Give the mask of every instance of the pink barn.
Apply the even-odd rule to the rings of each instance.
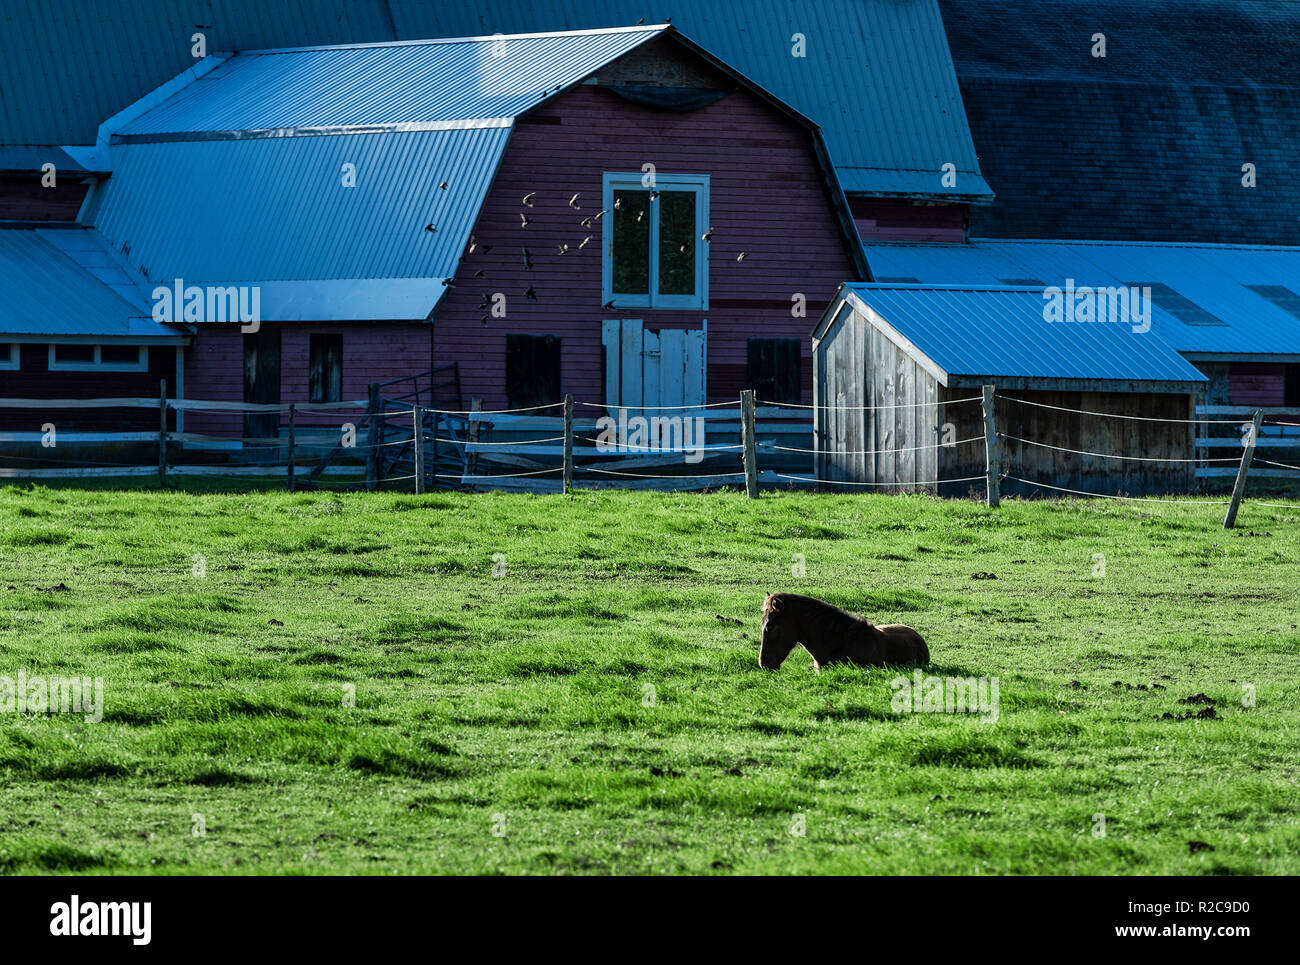
[[[812,397],[808,329],[842,281],[868,277],[854,221],[816,125],[666,25],[614,29],[255,52],[215,58],[186,83],[169,85],[123,114],[106,148],[113,174],[85,208],[110,246],[150,285],[258,294],[258,330],[239,326],[235,313],[158,316],[194,332],[183,359],[184,393],[188,398],[306,404],[365,398],[368,385],[408,378],[443,407],[521,408],[553,403],[569,392],[584,403],[676,406],[732,398],[749,386],[767,401],[808,403]],[[185,430],[237,434],[241,416],[190,413]],[[430,392],[431,371],[455,373]]]

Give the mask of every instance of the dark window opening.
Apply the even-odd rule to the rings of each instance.
[[[342,401],[342,346],[343,338],[341,334],[320,334],[309,336],[309,401],[313,403],[328,403]]]
[[[757,400],[765,402],[799,403],[801,399],[801,340],[781,338],[749,338],[748,343],[748,361],[747,378],[748,386],[754,390]]]
[[[510,334],[506,338],[506,388],[509,408],[532,408],[561,402],[561,338],[553,335]]]
[[[613,213],[613,237],[611,250],[612,266],[612,289],[615,294],[649,294],[650,213],[649,190],[615,190],[615,209]]]
[[[63,344],[56,344],[54,348],[54,360],[61,364],[75,363],[84,364],[93,364],[95,360],[95,347],[91,345]]]
[[[1284,407],[1300,407],[1300,364],[1287,364],[1285,368],[1284,385]]]
[[[140,350],[138,346],[120,345],[102,345],[101,350],[101,362],[107,364],[134,364],[139,362]]]

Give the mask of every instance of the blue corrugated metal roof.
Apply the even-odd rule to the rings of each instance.
[[[846,284],[840,294],[870,308],[948,375],[1068,379],[1179,382],[1204,382],[1206,377],[1152,332],[1136,332],[1126,323],[1045,322],[1042,291],[1034,288]],[[823,326],[833,318],[842,300],[837,297],[823,317]]]
[[[846,192],[992,197],[992,192],[981,173],[936,0],[696,0],[673,8],[648,8],[644,0],[481,0],[475,3],[404,4],[394,11],[398,34],[407,37],[582,28],[632,23],[666,14],[685,35],[820,125],[840,181]],[[942,187],[940,169],[950,161],[958,171],[956,187]],[[805,57],[793,56],[796,35],[803,37]]]
[[[390,0],[297,0],[293,3],[222,3],[215,12],[211,0],[120,0],[87,16],[49,17],[47,0],[8,0],[4,31],[0,31],[0,89],[11,95],[0,99],[0,142],[16,144],[93,144],[100,123],[191,66],[190,37],[201,24],[210,50],[232,50],[618,26],[660,16],[641,0],[480,0],[474,3],[395,3]],[[936,0],[696,0],[665,12],[691,38],[821,125],[842,184],[849,192],[989,195],[980,171]],[[946,161],[957,165],[958,185],[952,192],[942,189],[936,172]],[[795,33],[805,37],[807,57],[791,56]]]
[[[115,173],[105,188],[95,221],[109,242],[150,281],[165,282],[181,277],[196,283],[245,283],[280,280],[423,278],[441,279],[452,276],[509,135],[508,126],[475,129],[386,134],[175,142],[113,146]],[[356,187],[343,187],[343,165],[355,164]]]
[[[114,134],[133,138],[167,134],[387,125],[420,125],[512,118],[664,31],[662,25],[596,31],[433,40],[402,43],[242,52]]]
[[[1078,286],[1165,285],[1175,296],[1153,291],[1155,306],[1167,308],[1178,294],[1225,324],[1188,324],[1167,310],[1153,321],[1153,330],[1177,351],[1202,354],[1300,354],[1300,319],[1246,286],[1277,284],[1300,294],[1300,248],[1200,244],[1037,241],[1011,241],[979,239],[963,245],[880,243],[865,246],[874,279],[912,278],[924,283],[988,285],[1031,279],[1045,286],[1064,287],[1068,278]]]
[[[0,320],[0,335],[94,336],[107,337],[176,337],[184,334],[183,330],[154,322],[141,296],[122,269],[113,263],[112,256],[84,229],[35,230],[31,229],[0,229]]]

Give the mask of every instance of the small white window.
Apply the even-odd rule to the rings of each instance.
[[[48,367],[50,371],[98,371],[143,372],[148,370],[148,346],[112,344],[98,345],[71,343],[54,343],[49,346]]]
[[[639,173],[608,173],[604,175],[602,207],[608,212],[602,219],[602,305],[612,301],[617,308],[708,309],[708,243],[703,237],[709,226],[709,177],[705,175],[655,174],[652,185]]]
[[[0,370],[18,370],[20,367],[20,347],[18,343],[0,343]]]

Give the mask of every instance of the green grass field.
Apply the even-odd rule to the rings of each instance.
[[[0,712],[0,871],[12,873],[465,873],[1300,874],[1300,823],[1295,808],[1300,762],[1300,511],[1245,505],[1236,531],[1221,530],[1221,506],[1008,501],[999,509],[922,497],[607,493],[558,496],[133,492],[12,486],[0,491],[0,674],[103,677],[103,722],[68,714]],[[831,669],[817,676],[801,649],[775,674],[758,668],[759,607],[767,590],[809,592],[877,621],[913,624],[930,642],[933,676],[999,678],[999,717],[892,712],[894,670]]]

